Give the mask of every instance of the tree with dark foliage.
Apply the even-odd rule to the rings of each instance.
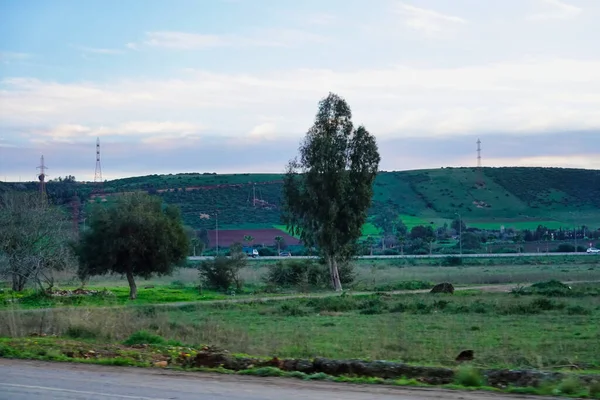
[[[189,240],[184,229],[178,208],[170,206],[163,207],[160,198],[143,193],[120,195],[115,204],[107,207],[96,206],[90,218],[89,228],[83,235],[76,249],[80,262],[79,275],[82,280],[89,276],[102,275],[109,273],[124,274],[127,278],[130,288],[130,300],[137,298],[137,289],[134,277],[139,276],[147,279],[154,275],[168,275],[172,273],[175,266],[184,262],[189,251]]]
[[[289,231],[298,235],[306,246],[316,246],[329,267],[332,287],[337,291],[342,290],[338,267],[339,263],[346,262],[352,255],[356,242],[361,234],[361,229],[367,218],[367,212],[371,204],[373,193],[373,185],[378,169],[380,158],[375,138],[362,125],[354,130],[350,108],[344,99],[331,92],[327,97],[321,100],[314,124],[307,133],[299,149],[300,157],[289,162],[284,180],[283,193],[283,218]]]

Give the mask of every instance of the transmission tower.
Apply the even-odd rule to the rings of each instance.
[[[94,191],[99,192],[103,191],[102,190],[102,183],[103,185],[102,173],[100,155],[100,142],[99,138],[97,138],[96,147],[96,161],[95,172],[94,181],[95,187]]]
[[[481,187],[485,186],[485,181],[484,183],[483,175],[481,157],[481,141],[479,138],[476,143],[477,143],[477,185]]]
[[[40,170],[40,174],[39,172],[38,177],[40,183],[39,187],[42,200],[44,200],[46,196],[46,184],[45,180],[46,176],[46,170],[48,169],[45,165],[44,156],[42,155],[40,159],[40,165],[36,168]]]

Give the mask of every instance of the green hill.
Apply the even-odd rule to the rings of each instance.
[[[475,168],[452,168],[391,172],[381,172],[375,182],[373,204],[369,214],[371,219],[387,207],[395,210],[408,227],[420,224],[442,224],[451,220],[458,212],[469,226],[497,229],[502,225],[519,229],[536,227],[541,224],[553,228],[586,225],[593,228],[600,228],[600,170],[549,168],[516,168],[483,168],[480,175]],[[213,229],[215,210],[219,209],[219,229],[260,229],[280,226],[281,174],[247,174],[219,175],[198,174],[152,175],[104,182],[104,193],[111,194],[142,190],[159,195],[167,202],[180,206],[186,224],[198,228]],[[72,182],[49,182],[46,187],[50,196],[58,204],[67,204],[75,192],[85,201],[99,201],[98,197],[91,196],[92,185]],[[5,184],[35,191],[36,182],[21,184]],[[371,224],[366,224],[364,234],[377,234],[377,229]],[[211,218],[200,218],[204,213]]]

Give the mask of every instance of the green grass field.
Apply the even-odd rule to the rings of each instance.
[[[47,311],[34,313],[3,311],[0,335],[5,337],[26,335],[40,330],[61,336],[75,338],[83,337],[101,342],[122,341],[138,330],[145,330],[196,347],[207,344],[219,346],[234,352],[263,356],[352,358],[397,360],[415,364],[451,366],[457,354],[466,348],[475,350],[477,365],[482,367],[554,369],[566,365],[577,365],[582,369],[600,371],[600,351],[597,345],[600,322],[600,285],[573,286],[575,295],[566,297],[518,296],[507,293],[458,292],[454,295],[415,294],[411,295],[342,297],[288,300],[274,303],[255,302],[250,304],[232,303],[181,306],[176,308],[141,308],[101,309],[79,308],[67,311]]]

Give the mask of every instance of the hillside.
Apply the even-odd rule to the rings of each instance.
[[[519,228],[536,228],[539,224],[554,228],[585,224],[596,229],[600,227],[600,170],[549,168],[516,168],[483,168],[481,176],[475,168],[449,168],[393,172],[381,172],[375,182],[373,205],[370,211],[370,220],[387,207],[396,210],[408,227],[420,224],[442,224],[450,221],[458,212],[469,226],[497,229],[501,226]],[[218,229],[266,229],[280,226],[281,174],[249,174],[219,175],[205,174],[152,175],[107,181],[103,186],[106,194],[143,190],[161,196],[166,202],[180,206],[186,224],[198,228],[215,229],[214,212],[219,209]],[[49,195],[59,204],[67,204],[75,192],[84,200],[90,200],[92,185],[69,182],[51,182],[47,184]],[[37,183],[32,182],[23,184],[9,184],[35,191]],[[377,230],[368,223],[364,234],[376,234]],[[484,183],[478,186],[480,176]]]

